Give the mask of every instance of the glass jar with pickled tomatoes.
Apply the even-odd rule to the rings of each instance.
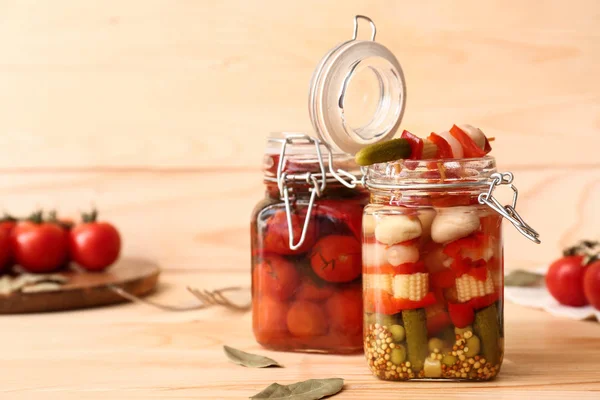
[[[378,377],[385,380],[434,379],[489,380],[496,376],[501,366],[504,352],[503,299],[503,253],[501,223],[504,215],[524,234],[536,242],[538,236],[516,213],[516,190],[510,173],[498,174],[494,158],[487,156],[482,158],[438,160],[403,160],[372,165],[368,169],[365,183],[371,194],[370,204],[365,208],[363,222],[364,348],[370,369]],[[509,183],[515,192],[513,205],[502,206],[493,196],[494,187]]]
[[[363,208],[368,201],[368,194],[357,183],[351,173],[358,169],[351,156],[334,152],[318,140],[302,134],[283,134],[269,139],[264,161],[265,198],[255,207],[251,220],[252,259],[253,330],[257,341],[267,348],[286,351],[305,351],[329,353],[353,353],[362,351],[362,300],[361,225]]]

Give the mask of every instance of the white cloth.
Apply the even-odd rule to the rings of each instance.
[[[504,291],[505,299],[513,303],[525,306],[544,310],[553,315],[573,319],[583,320],[588,319],[595,319],[600,322],[600,312],[590,305],[582,307],[574,307],[561,305],[552,297],[545,286],[537,287],[510,287],[506,286]],[[534,271],[545,275],[548,267],[542,267]]]

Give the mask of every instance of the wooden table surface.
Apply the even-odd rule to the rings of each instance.
[[[0,338],[2,369],[0,376],[0,398],[5,399],[187,399],[237,399],[248,398],[273,382],[290,383],[311,378],[340,377],[345,379],[345,388],[335,399],[430,399],[437,396],[446,400],[462,398],[535,399],[600,398],[600,323],[564,320],[539,311],[506,304],[506,356],[501,374],[495,381],[487,383],[416,382],[398,383],[379,381],[371,375],[362,356],[334,356],[271,352],[264,350],[253,340],[249,313],[240,314],[218,309],[178,313],[164,312],[136,303],[105,308],[72,312],[3,317]],[[176,304],[189,303],[191,299],[184,289],[186,285],[211,288],[226,282],[247,286],[250,277],[244,273],[223,273],[167,272],[162,277],[162,284],[153,299]],[[222,344],[270,356],[286,366],[282,369],[250,369],[230,363],[223,353]]]

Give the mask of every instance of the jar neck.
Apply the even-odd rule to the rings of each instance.
[[[332,184],[328,183],[326,188],[318,199],[350,199],[361,198],[365,199],[369,197],[369,192],[364,187],[360,186],[353,189],[345,187],[341,184],[337,183]],[[305,184],[288,184],[288,188],[290,191],[290,196],[297,200],[308,200],[311,195],[311,188],[313,187]],[[277,184],[275,182],[265,181],[265,194],[269,199],[282,200]]]
[[[377,204],[399,205],[410,207],[428,207],[465,206],[479,204],[478,196],[489,189],[490,177],[496,170],[494,157],[484,157],[476,159],[444,160],[402,160],[388,163],[376,164],[369,167],[367,171],[366,184],[371,194],[371,202]]]

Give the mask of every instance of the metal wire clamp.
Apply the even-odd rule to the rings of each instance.
[[[526,237],[535,243],[540,244],[539,233],[533,229],[530,225],[526,223],[516,210],[516,206],[518,197],[518,191],[515,185],[512,183],[514,178],[513,174],[509,172],[505,172],[503,173],[495,173],[490,176],[491,180],[488,191],[479,195],[478,200],[480,204],[485,204],[512,223],[517,230]],[[502,185],[508,185],[513,191],[513,197],[512,204],[503,206],[493,195],[495,188]]]

